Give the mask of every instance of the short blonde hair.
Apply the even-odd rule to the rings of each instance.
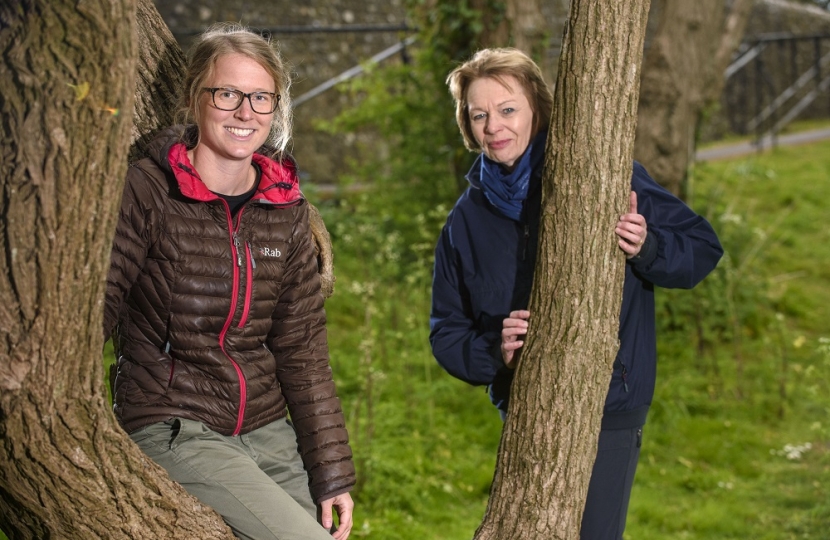
[[[472,58],[454,69],[445,79],[456,106],[456,119],[467,149],[477,152],[482,150],[474,135],[468,110],[467,94],[472,82],[482,78],[492,78],[508,88],[505,78],[512,76],[518,81],[530,104],[533,114],[533,124],[531,132],[533,136],[549,126],[553,103],[552,92],[545,82],[541,71],[537,64],[523,52],[514,48],[493,48],[480,50],[474,54]]]
[[[241,25],[232,23],[219,23],[213,25],[204,32],[189,51],[184,86],[184,94],[181,98],[179,110],[184,122],[199,124],[198,99],[205,83],[212,75],[219,57],[229,54],[241,54],[255,61],[263,67],[273,79],[279,99],[271,124],[271,131],[267,142],[276,150],[276,157],[281,158],[292,136],[292,106],[289,92],[291,81],[288,68],[278,52],[267,39]]]

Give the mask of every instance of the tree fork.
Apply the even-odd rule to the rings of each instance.
[[[618,344],[618,333],[625,260],[613,231],[620,214],[627,213],[643,44],[649,0],[572,0],[560,58],[543,184],[539,253],[530,303],[530,327],[511,391],[511,401],[499,449],[496,472],[485,517],[476,533],[475,540],[551,539],[572,540],[577,538],[595,454],[604,402]]]

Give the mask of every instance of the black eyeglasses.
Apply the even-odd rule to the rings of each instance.
[[[246,93],[234,89],[217,87],[213,88],[204,87],[201,91],[208,92],[212,95],[213,104],[216,108],[225,111],[233,111],[239,108],[245,98],[248,98],[252,111],[258,114],[268,114],[273,113],[276,109],[280,99],[280,95],[269,92],[258,92]]]

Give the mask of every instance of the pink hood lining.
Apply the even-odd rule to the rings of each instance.
[[[259,185],[253,199],[281,205],[295,202],[303,197],[299,187],[299,180],[294,162],[288,158],[279,163],[256,152],[253,156],[253,161],[258,165],[262,172]],[[180,142],[172,145],[168,154],[168,161],[183,195],[192,199],[200,201],[212,201],[220,198],[208,189],[188,159],[186,145]]]

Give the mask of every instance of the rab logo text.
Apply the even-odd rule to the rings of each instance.
[[[277,249],[272,249],[268,247],[260,247],[259,251],[262,257],[273,257],[277,258],[281,256],[281,252]]]

